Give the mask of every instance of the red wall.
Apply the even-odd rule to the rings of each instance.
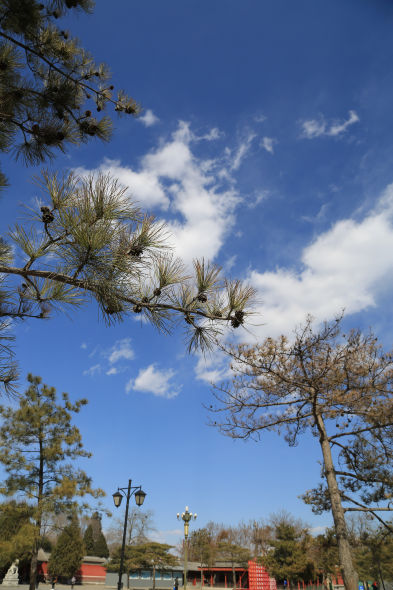
[[[96,564],[83,563],[80,569],[77,573],[75,577],[85,583],[100,583],[105,584],[106,574],[106,569],[104,565]],[[38,573],[43,575],[48,578],[48,562],[41,562],[38,567]]]

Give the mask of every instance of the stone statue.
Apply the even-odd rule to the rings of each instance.
[[[16,586],[19,584],[19,580],[18,567],[19,561],[17,558],[11,565],[4,578],[2,582],[3,585],[10,586]]]

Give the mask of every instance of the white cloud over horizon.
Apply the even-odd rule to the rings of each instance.
[[[137,377],[128,381],[126,385],[126,392],[129,393],[133,390],[145,393],[151,393],[156,396],[168,399],[172,399],[178,395],[181,387],[172,385],[171,380],[175,375],[177,373],[171,369],[159,370],[154,363],[147,367],[139,370]]]
[[[345,309],[346,314],[356,313],[376,305],[378,294],[393,281],[393,183],[385,189],[374,208],[362,220],[346,219],[338,221],[327,231],[321,234],[301,251],[300,270],[289,268],[279,268],[274,271],[262,272],[254,268],[249,273],[248,280],[257,290],[261,303],[257,306],[257,310],[264,325],[249,328],[258,337],[275,336],[290,331],[298,324],[303,323],[307,314],[311,314],[319,322],[330,319]]]
[[[360,120],[357,114],[354,110],[350,110],[348,119],[343,121],[334,120],[333,122],[328,123],[323,115],[322,115],[317,119],[306,120],[301,123],[302,129],[301,138],[312,139],[323,136],[337,137],[345,132],[347,128]]]

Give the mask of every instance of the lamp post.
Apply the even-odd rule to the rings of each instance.
[[[127,525],[129,506],[130,497],[134,494],[136,503],[138,506],[142,506],[145,498],[146,494],[142,489],[141,486],[131,486],[132,481],[130,478],[127,488],[118,488],[117,492],[113,493],[113,498],[116,509],[120,506],[123,496],[127,497],[126,498],[126,506],[121,553],[120,562],[119,576],[118,583],[118,590],[122,590],[122,579],[124,559],[126,537]]]
[[[188,544],[189,524],[191,520],[197,518],[197,514],[192,514],[189,510],[187,505],[184,512],[180,514],[177,512],[177,518],[178,520],[182,519],[184,522],[184,536],[185,540],[184,545],[184,590],[188,589],[187,588],[187,571],[188,549]]]

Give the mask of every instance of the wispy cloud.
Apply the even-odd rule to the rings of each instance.
[[[376,305],[376,299],[381,291],[393,282],[393,183],[385,189],[375,208],[359,221],[350,218],[337,221],[330,230],[323,233],[303,250],[300,261],[301,271],[294,268],[282,268],[269,272],[250,271],[249,281],[259,292],[262,303],[258,308],[264,325],[252,330],[261,337],[278,335],[292,330],[295,324],[303,323],[307,313],[312,313],[317,322],[332,318],[344,308],[347,314],[361,311]]]
[[[231,169],[235,171],[239,168],[246,155],[250,149],[252,145],[252,143],[256,136],[254,132],[250,132],[246,138],[241,142],[234,154],[232,158]]]
[[[108,361],[112,364],[116,363],[120,360],[130,360],[134,359],[134,352],[131,346],[131,338],[127,338],[116,341],[109,352],[108,357]]]
[[[166,543],[173,544],[174,539],[182,535],[182,529],[178,528],[179,529],[165,530],[154,530],[149,533],[149,538],[153,541],[160,543]]]
[[[83,371],[83,375],[92,377],[100,373],[101,373],[102,368],[100,364],[96,364],[87,369],[88,370]]]
[[[195,374],[196,378],[209,384],[218,382],[229,377],[231,372],[228,361],[228,357],[218,349],[209,355],[197,354],[198,359],[195,368]]]
[[[151,109],[148,109],[143,115],[139,116],[137,120],[141,122],[147,127],[153,126],[154,125],[159,122],[159,118],[155,115]]]
[[[268,152],[272,154],[274,153],[274,146],[277,142],[277,140],[273,138],[265,136],[260,142],[260,146]]]
[[[171,383],[171,379],[176,375],[175,371],[171,369],[159,370],[154,363],[147,367],[140,370],[136,378],[129,381],[126,386],[126,392],[128,393],[132,390],[139,391],[145,393],[151,393],[156,396],[168,399],[176,397],[179,393],[181,387],[175,386]]]
[[[99,346],[94,348],[93,352],[89,354],[89,357],[94,356],[99,356],[100,362],[83,371],[83,375],[92,377],[103,372],[108,376],[112,376],[124,372],[127,368],[125,361],[130,361],[134,359],[135,355],[131,345],[131,338],[118,339],[109,349],[103,349]]]
[[[318,119],[305,120],[301,124],[302,130],[301,137],[308,139],[312,139],[323,136],[335,137],[344,133],[348,127],[359,121],[359,118],[357,114],[354,110],[350,110],[348,119],[340,122],[341,121],[335,120],[328,123],[322,114]]]

